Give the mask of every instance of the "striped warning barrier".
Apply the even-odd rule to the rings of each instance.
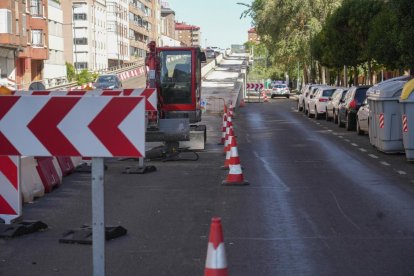
[[[20,165],[20,157],[16,156],[0,156],[0,218],[4,220],[6,224],[10,224],[13,220],[21,216],[21,207],[20,184],[20,175],[19,171]]]
[[[21,193],[23,197],[24,203],[33,202],[36,197],[40,197],[44,196],[44,187],[41,179],[36,168],[38,164],[34,157],[28,156],[22,156],[20,164],[21,164]]]
[[[402,122],[403,132],[408,132],[408,124],[407,117],[404,113],[404,115],[402,115]]]
[[[53,157],[36,157],[37,163],[38,163],[37,167],[36,167],[43,184],[45,189],[46,194],[47,193],[52,191],[52,189],[61,184],[61,181],[57,170],[53,162]]]
[[[380,114],[379,115],[379,126],[380,128],[384,128],[384,114],[382,113]]]

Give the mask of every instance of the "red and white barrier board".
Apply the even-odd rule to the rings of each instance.
[[[260,90],[264,88],[264,84],[258,83],[247,83],[246,85],[246,89],[256,90]]]
[[[145,97],[146,101],[145,108],[146,111],[157,111],[157,104],[158,102],[156,89],[152,88],[144,88],[142,89],[132,89],[110,90],[105,90],[100,89],[92,90],[58,90],[52,91],[46,90],[16,91],[12,94],[16,96],[35,95],[61,96],[141,96]]]
[[[21,216],[21,208],[20,183],[20,156],[0,156],[0,218],[4,220],[6,224],[10,224],[12,220],[13,220]]]
[[[3,107],[0,114],[0,155],[56,156],[131,157],[143,157],[145,153],[145,109],[143,97],[114,97],[108,96],[102,97],[28,96],[2,96],[0,100],[0,105]]]

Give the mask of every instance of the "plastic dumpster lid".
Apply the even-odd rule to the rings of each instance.
[[[399,80],[396,80],[392,81],[388,81],[380,83],[377,84],[368,89],[367,93],[367,97],[370,98],[397,98],[400,96],[402,88],[403,88],[406,81]]]
[[[412,79],[405,84],[400,97],[401,100],[407,100],[412,94],[414,90],[414,79]]]

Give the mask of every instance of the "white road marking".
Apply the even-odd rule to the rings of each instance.
[[[343,139],[347,142],[352,142],[348,139]]]
[[[276,181],[278,183],[283,187],[286,192],[289,192],[290,190],[290,189],[285,183],[274,171],[270,165],[264,158],[260,157],[258,153],[256,152],[254,152],[255,157],[259,160],[261,161],[264,166],[265,169]]]
[[[375,155],[371,154],[367,155],[371,157],[371,158],[378,159],[379,157]]]
[[[341,136],[337,136],[342,139],[345,137]]]
[[[366,152],[367,150],[363,148],[360,148],[358,149],[362,152]]]
[[[354,143],[351,143],[352,146],[357,147],[358,147],[358,144]]]
[[[401,175],[405,175],[408,174],[404,171],[402,171],[398,170],[397,173]]]
[[[380,163],[385,166],[390,166],[390,164],[384,161],[381,161]]]

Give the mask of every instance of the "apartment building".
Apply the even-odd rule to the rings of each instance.
[[[130,59],[129,50],[130,50],[128,34],[129,20],[128,21],[129,16],[128,15],[129,5],[128,0],[106,0],[107,8],[107,42],[108,60],[108,64],[109,68],[110,68],[122,65]]]
[[[161,8],[161,12],[160,33],[160,46],[180,46],[181,44],[179,40],[177,38],[175,27],[175,12],[172,10],[164,3]]]
[[[260,43],[260,38],[257,33],[255,28],[253,27],[248,30],[248,41],[251,42]]]
[[[161,19],[161,4],[159,0],[129,0],[129,28],[130,50],[131,61],[134,61],[145,58],[147,49],[147,45],[150,41],[155,40],[159,46],[159,40],[158,25]]]
[[[201,37],[200,27],[192,25],[182,22],[177,22],[176,21],[175,28],[178,34],[178,40],[181,41],[182,45],[187,46],[201,46],[200,40],[201,41],[200,35]]]
[[[43,76],[44,62],[48,57],[48,9],[47,0],[28,0],[24,1],[8,0],[1,0],[0,6],[0,79],[14,83],[18,89],[27,88],[33,80],[41,80]]]
[[[63,11],[64,31],[65,52],[64,56],[66,61],[74,65],[77,71],[85,69],[91,71],[96,71],[103,70],[108,68],[107,26],[106,18],[107,14],[106,0],[66,0],[61,2]]]
[[[60,3],[56,1],[50,0],[48,2],[48,27],[49,55],[49,59],[44,61],[44,68],[43,77],[45,85],[49,87],[65,83],[67,81],[66,77],[67,73],[64,56],[64,49],[63,26],[63,12]]]

